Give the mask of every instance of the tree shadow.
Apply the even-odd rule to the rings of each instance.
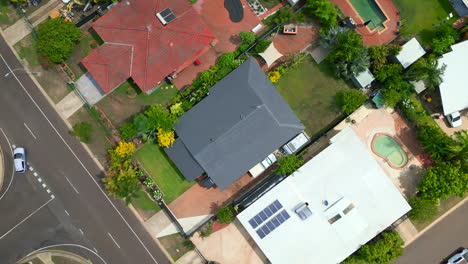
[[[406,198],[408,198],[414,195],[417,191],[417,185],[422,178],[425,171],[423,167],[412,164],[411,165],[401,172],[399,177],[399,181],[401,185],[404,190],[404,194]]]

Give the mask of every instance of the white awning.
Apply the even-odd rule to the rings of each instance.
[[[468,0],[462,0],[466,7],[468,8]]]
[[[275,61],[283,56],[275,47],[273,42],[264,52],[259,54],[266,62],[266,63],[268,67],[272,65]]]

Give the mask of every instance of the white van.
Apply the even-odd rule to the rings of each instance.
[[[284,154],[288,155],[296,153],[298,151],[308,143],[310,139],[309,139],[305,133],[306,132],[303,132],[299,134],[290,141],[283,146],[281,148]]]

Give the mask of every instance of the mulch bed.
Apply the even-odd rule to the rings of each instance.
[[[217,221],[213,223],[212,229],[212,233],[214,233],[228,226],[230,224],[221,224]]]

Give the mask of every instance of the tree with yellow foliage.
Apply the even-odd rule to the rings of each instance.
[[[161,129],[159,129],[157,133],[158,142],[159,146],[164,147],[171,147],[175,140],[174,134],[174,131],[171,131],[167,132]]]
[[[276,83],[278,82],[280,78],[280,74],[279,71],[272,71],[268,73],[268,76],[269,78],[272,83]]]
[[[123,158],[123,157],[127,157],[131,155],[136,149],[135,145],[131,142],[119,142],[117,147],[115,149],[115,153],[119,156]]]

